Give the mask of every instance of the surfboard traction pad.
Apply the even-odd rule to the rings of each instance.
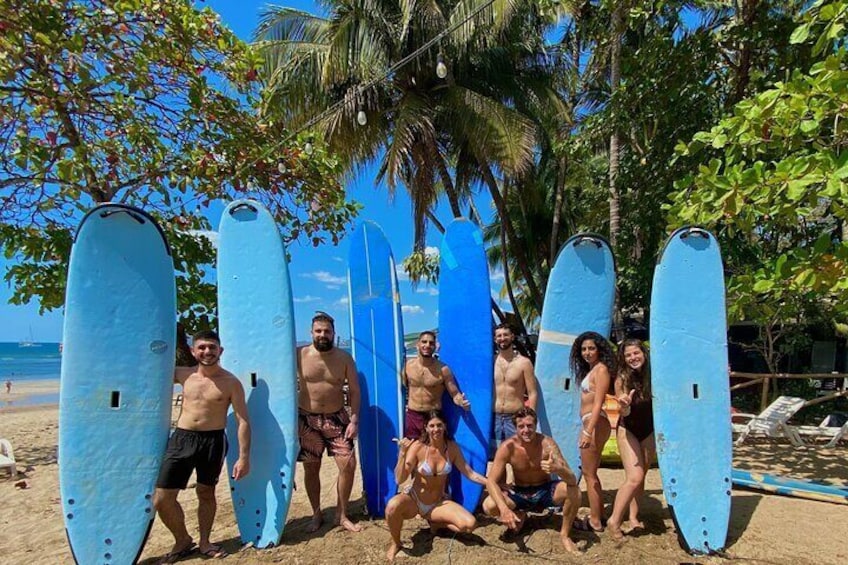
[[[730,427],[715,429],[715,423],[730,410],[729,382],[726,377],[727,358],[723,268],[715,237],[700,228],[684,227],[674,232],[667,240],[655,270],[651,301],[652,361],[656,444],[665,497],[682,547],[693,554],[720,554],[724,550],[730,515],[731,480],[730,473],[732,454]],[[697,444],[711,453],[711,461],[720,456],[712,471],[691,460],[692,446]],[[686,288],[686,296],[671,300],[668,288]],[[699,311],[716,323],[692,324]],[[703,353],[705,345],[713,345],[704,358],[693,360],[692,353]],[[684,507],[693,503],[700,506],[680,514]],[[659,302],[658,296],[674,303],[673,307]],[[674,273],[669,266],[671,256],[676,263]],[[718,512],[716,516],[706,515],[710,510]],[[684,350],[687,355],[674,354]]]

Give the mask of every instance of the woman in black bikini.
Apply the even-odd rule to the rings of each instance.
[[[625,511],[629,510],[629,522],[631,530],[645,527],[638,519],[638,499],[644,491],[644,485],[646,473],[653,459],[655,449],[654,442],[650,369],[647,350],[639,339],[629,339],[624,341],[619,349],[619,374],[615,384],[616,395],[620,405],[622,418],[618,421],[617,440],[625,474],[625,481],[617,492],[611,517],[607,524],[614,538],[619,539],[623,537],[621,526]]]
[[[571,349],[570,358],[571,371],[581,389],[581,406],[580,410],[582,425],[578,441],[580,449],[583,476],[585,480],[590,509],[590,515],[583,520],[575,521],[574,526],[576,530],[601,532],[604,526],[602,486],[597,472],[604,446],[609,438],[611,431],[609,418],[602,408],[611,382],[611,375],[615,368],[615,358],[609,342],[597,332],[584,332],[577,337]]]
[[[395,472],[397,484],[402,485],[411,475],[414,480],[390,500],[385,510],[386,520],[393,540],[386,555],[392,561],[402,547],[400,538],[403,522],[418,515],[428,521],[433,532],[444,526],[454,532],[472,532],[476,526],[476,518],[460,505],[447,498],[447,482],[454,466],[471,481],[485,486],[487,480],[468,466],[457,444],[448,437],[445,420],[441,413],[434,410],[427,414],[425,428],[420,440],[401,439],[399,443],[399,457]]]

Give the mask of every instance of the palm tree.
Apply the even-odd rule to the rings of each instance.
[[[498,175],[520,176],[532,167],[538,135],[537,126],[520,108],[556,103],[557,95],[545,80],[546,67],[540,50],[543,22],[536,13],[533,1],[477,0],[415,4],[393,0],[331,0],[327,4],[328,17],[324,18],[289,8],[271,7],[263,15],[255,36],[265,60],[264,75],[268,89],[266,112],[275,121],[282,121],[291,129],[309,126],[322,136],[349,171],[375,161],[379,166],[376,181],[385,180],[392,195],[400,183],[412,197],[416,248],[423,249],[426,220],[439,196],[446,196],[456,217],[481,181],[492,197],[511,244],[518,237],[506,212]],[[518,269],[535,301],[541,306],[541,294],[523,249],[515,250]],[[447,64],[448,74],[442,79],[434,72],[440,60]],[[367,123],[356,125],[363,112]]]

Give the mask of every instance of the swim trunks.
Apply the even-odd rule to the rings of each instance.
[[[418,411],[407,408],[406,411],[404,425],[404,437],[408,439],[416,440],[421,438],[423,434],[427,419],[428,411]]]
[[[353,441],[344,437],[345,431],[350,421],[347,411],[343,408],[338,411],[330,414],[312,413],[302,410],[298,410],[300,450],[297,461],[310,462],[320,461],[326,448],[330,456],[341,457],[348,457],[353,455]]]
[[[563,481],[549,481],[540,485],[520,486],[514,485],[510,490],[506,491],[507,496],[516,504],[516,510],[529,511],[541,511],[558,505],[554,501],[554,493],[558,484]]]
[[[508,439],[516,434],[516,428],[513,419],[513,413],[494,413],[494,439],[499,444],[505,440]]]
[[[186,489],[192,471],[196,471],[197,483],[209,486],[215,486],[219,478],[227,450],[227,442],[224,430],[199,431],[176,428],[170,437],[168,443],[157,481],[156,486],[163,489]]]

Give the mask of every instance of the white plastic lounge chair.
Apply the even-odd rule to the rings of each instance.
[[[750,436],[760,434],[772,439],[788,439],[792,445],[799,447],[805,445],[796,428],[786,423],[805,405],[805,400],[801,398],[785,396],[780,396],[758,415],[741,413],[732,414],[734,418],[742,417],[749,419],[745,424],[732,423],[733,431],[739,433],[739,437],[735,441],[735,445],[741,445]]]
[[[842,427],[829,426],[828,422],[829,417],[824,419],[819,426],[793,426],[796,431],[805,445],[817,445],[815,440],[826,440],[828,441],[822,446],[828,448],[835,447],[838,442],[843,439],[848,440],[848,421]]]
[[[11,444],[7,439],[0,439],[0,469],[7,469],[11,478],[17,478],[16,464]]]

